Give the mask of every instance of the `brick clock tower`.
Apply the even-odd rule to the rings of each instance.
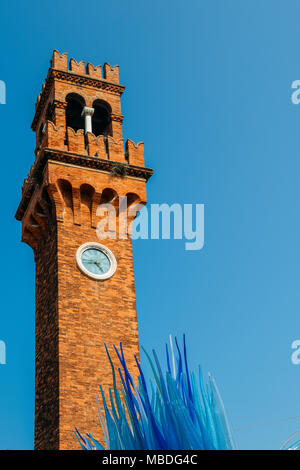
[[[114,358],[113,346],[122,343],[130,368],[136,372],[133,355],[139,353],[131,238],[124,235],[101,239],[96,229],[105,211],[97,210],[110,202],[115,208],[117,220],[131,204],[146,204],[146,183],[153,171],[144,166],[143,143],[134,144],[130,139],[123,143],[120,99],[125,87],[119,84],[119,69],[106,63],[102,67],[67,59],[67,54],[54,51],[46,80],[38,97],[32,127],[36,134],[35,161],[22,187],[22,198],[15,217],[22,222],[22,240],[33,249],[36,266],[36,363],[35,408],[35,449],[78,449],[74,431],[75,426],[101,440],[101,435],[96,406],[96,396],[99,390],[98,385],[102,384],[105,390],[112,386],[111,370],[105,353],[104,342]],[[127,195],[128,207],[120,209],[118,199]]]

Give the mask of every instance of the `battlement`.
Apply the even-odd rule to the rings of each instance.
[[[99,65],[95,66],[89,62],[85,65],[85,61],[78,62],[72,57],[68,63],[68,53],[60,54],[58,50],[54,50],[50,64],[51,68],[58,70],[72,72],[81,75],[88,76],[92,78],[102,80],[106,80],[111,83],[119,84],[119,65],[111,66],[110,64],[106,63],[103,64],[103,68]]]
[[[44,148],[50,148],[98,158],[111,160],[111,161],[127,163],[134,166],[144,167],[144,146],[143,142],[135,143],[129,139],[125,142],[125,150],[124,147],[124,142],[123,138],[114,138],[111,136],[106,136],[102,135],[96,136],[91,132],[84,133],[84,129],[79,129],[76,133],[71,127],[67,127],[66,134],[63,126],[55,126],[53,122],[47,120],[40,143],[36,150],[37,158],[40,151]]]
[[[133,165],[143,167],[145,163],[144,160],[144,143],[140,142],[136,144],[130,139],[126,139],[128,140],[125,143],[125,154],[127,159],[131,165]]]
[[[35,103],[35,115],[32,124],[32,129],[36,132],[41,117],[52,120],[54,108],[61,107],[66,105],[66,96],[71,93],[81,95],[82,99],[87,107],[91,107],[96,99],[106,101],[110,106],[112,115],[120,119],[120,99],[125,87],[119,83],[119,65],[112,66],[106,62],[103,66],[99,65],[95,66],[89,62],[86,65],[84,61],[77,62],[73,57],[68,62],[68,54],[59,52],[54,49],[50,63],[50,67],[45,81]]]

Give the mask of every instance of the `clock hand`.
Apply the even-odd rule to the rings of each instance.
[[[102,273],[103,271],[103,270],[101,266],[100,261],[96,260],[82,260],[86,263],[91,263],[96,265],[101,271]]]
[[[96,260],[94,262],[101,271],[102,273],[103,271],[103,270],[101,266],[100,261]]]

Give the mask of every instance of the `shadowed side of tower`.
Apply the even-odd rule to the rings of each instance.
[[[114,207],[118,224],[120,216],[129,210],[130,204],[146,204],[146,183],[153,171],[144,166],[143,143],[135,144],[130,139],[123,143],[120,99],[125,87],[119,84],[119,68],[104,64],[103,68],[67,59],[67,55],[54,51],[49,72],[37,101],[32,127],[36,134],[36,158],[22,189],[22,198],[15,217],[22,222],[22,240],[33,248],[36,265],[36,391],[35,414],[35,449],[78,449],[74,434],[74,426],[85,432],[90,432],[98,439],[102,438],[97,416],[96,399],[99,384],[103,385],[105,392],[112,386],[111,370],[104,349],[104,342],[114,357],[113,346],[122,342],[129,366],[137,372],[133,357],[139,353],[131,238],[118,233],[110,238],[98,236],[96,228],[106,214],[98,209],[109,203]],[[119,207],[120,198],[127,196],[127,207]]]

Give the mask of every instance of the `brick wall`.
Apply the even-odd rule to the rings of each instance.
[[[58,356],[59,337],[58,318],[58,294],[57,241],[56,224],[54,220],[49,226],[49,232],[43,241],[38,246],[35,253],[36,269],[36,322],[35,369],[36,373],[35,392],[35,449],[58,449],[59,443],[59,376],[58,365],[59,361]]]
[[[36,252],[37,269],[36,274],[36,335],[37,347],[36,382],[36,449],[77,449],[78,445],[74,435],[75,426],[83,432],[90,432],[98,439],[102,440],[96,405],[96,396],[99,392],[99,383],[103,386],[107,396],[108,388],[113,386],[111,369],[104,348],[106,343],[113,359],[116,357],[112,347],[122,342],[130,369],[137,375],[134,356],[139,354],[133,265],[131,239],[98,240],[96,228],[99,219],[95,213],[103,193],[109,189],[119,196],[136,193],[135,202],[146,200],[145,182],[126,177],[116,177],[96,171],[50,162],[44,174],[44,183],[52,198],[53,207],[57,207],[56,218],[49,223],[46,238],[43,243],[39,243]],[[103,281],[96,281],[81,273],[77,265],[75,257],[78,247],[87,242],[99,242],[111,249],[117,259],[117,270],[111,278]]]
[[[112,372],[105,352],[104,343],[108,346],[111,356],[115,359],[114,343],[117,347],[121,341],[131,369],[136,371],[133,355],[138,353],[138,332],[135,303],[134,277],[131,244],[130,239],[114,241],[103,240],[102,243],[113,251],[118,263],[117,270],[113,277],[104,281],[95,281],[81,273],[75,261],[75,254],[78,247],[87,241],[102,242],[96,237],[95,230],[85,225],[75,227],[72,223],[65,222],[58,227],[58,286],[59,292],[58,305],[59,327],[59,387],[60,429],[59,436],[61,449],[79,448],[74,436],[74,426],[84,432],[89,432],[97,439],[102,439],[96,405],[96,394],[100,395],[99,384],[102,384],[108,398],[108,388],[112,386]]]

